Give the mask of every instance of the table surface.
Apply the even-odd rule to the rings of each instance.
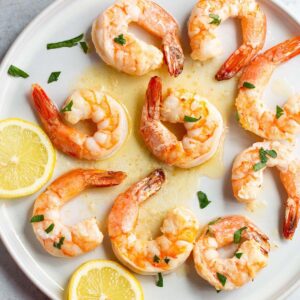
[[[23,28],[41,11],[50,4],[54,0],[0,0],[0,62],[11,44],[15,39]],[[18,267],[9,254],[0,239],[0,299],[11,300],[21,300],[33,299],[37,300],[48,299],[45,295],[37,289]],[[299,19],[300,17],[300,0],[280,0],[286,7],[294,12],[299,12]],[[300,289],[288,298],[290,300],[296,300],[300,299]]]

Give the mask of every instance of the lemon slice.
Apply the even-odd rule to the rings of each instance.
[[[132,274],[115,262],[107,260],[93,260],[84,264],[77,269],[71,278],[68,290],[68,299],[71,300],[97,299],[102,300],[140,300],[144,299],[141,285]]]
[[[41,188],[50,178],[54,169],[56,158],[55,150],[47,136],[40,127],[29,122],[18,119],[7,119],[0,122],[0,198],[16,198],[32,194]]]

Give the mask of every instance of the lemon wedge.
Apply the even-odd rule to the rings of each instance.
[[[91,260],[78,268],[73,275],[70,281],[68,291],[68,299],[71,300],[95,299],[104,300],[140,300],[144,299],[141,285],[133,275],[117,263],[107,260]]]
[[[0,198],[16,198],[26,196],[34,193],[42,187],[51,177],[55,166],[56,156],[55,150],[47,136],[40,127],[29,122],[18,119],[7,119],[0,122]]]

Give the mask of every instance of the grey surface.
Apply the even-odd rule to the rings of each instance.
[[[41,11],[54,0],[0,0],[0,62],[11,44],[26,25]],[[24,300],[31,299],[40,300],[49,299],[44,294],[37,289],[18,267],[9,254],[0,240],[0,300]],[[299,12],[299,19],[300,17],[300,0],[280,0],[291,10]],[[299,290],[289,297],[289,300],[296,300],[300,299],[300,290]]]

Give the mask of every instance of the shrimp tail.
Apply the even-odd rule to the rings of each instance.
[[[180,75],[182,73],[184,65],[184,54],[177,37],[173,33],[169,33],[164,37],[163,44],[163,51],[165,60],[168,67],[169,74],[172,76],[176,77]],[[174,41],[178,41],[175,44]]]
[[[148,119],[157,120],[161,119],[160,118],[160,106],[162,99],[162,85],[161,78],[157,76],[153,77],[152,77],[149,83],[146,95],[146,102],[145,107],[146,105],[146,111],[148,115]]]
[[[164,171],[161,169],[156,169],[143,179],[135,184],[131,189],[132,194],[134,194],[138,195],[139,202],[142,202],[146,200],[160,190],[162,186],[166,179]]]
[[[254,49],[251,45],[242,45],[241,47],[234,52],[222,66],[218,72],[215,77],[217,81],[227,80],[231,79],[233,77],[244,67],[249,64],[252,59],[256,54],[258,51],[258,49]]]
[[[300,36],[298,36],[283,42],[273,47],[267,51],[266,51],[264,55],[267,59],[275,64],[280,64],[287,61],[300,54]]]
[[[48,122],[52,120],[56,120],[60,118],[58,109],[45,92],[38,84],[33,84],[32,87],[32,96],[34,105],[39,115],[39,116],[43,122]]]
[[[93,187],[108,187],[118,185],[127,177],[126,173],[119,171],[104,171],[96,170],[90,169],[92,170],[83,170],[83,172],[87,184]]]
[[[299,206],[298,201],[292,198],[288,198],[286,206],[285,215],[285,219],[283,227],[283,232],[284,238],[291,240],[297,227],[299,219]]]

